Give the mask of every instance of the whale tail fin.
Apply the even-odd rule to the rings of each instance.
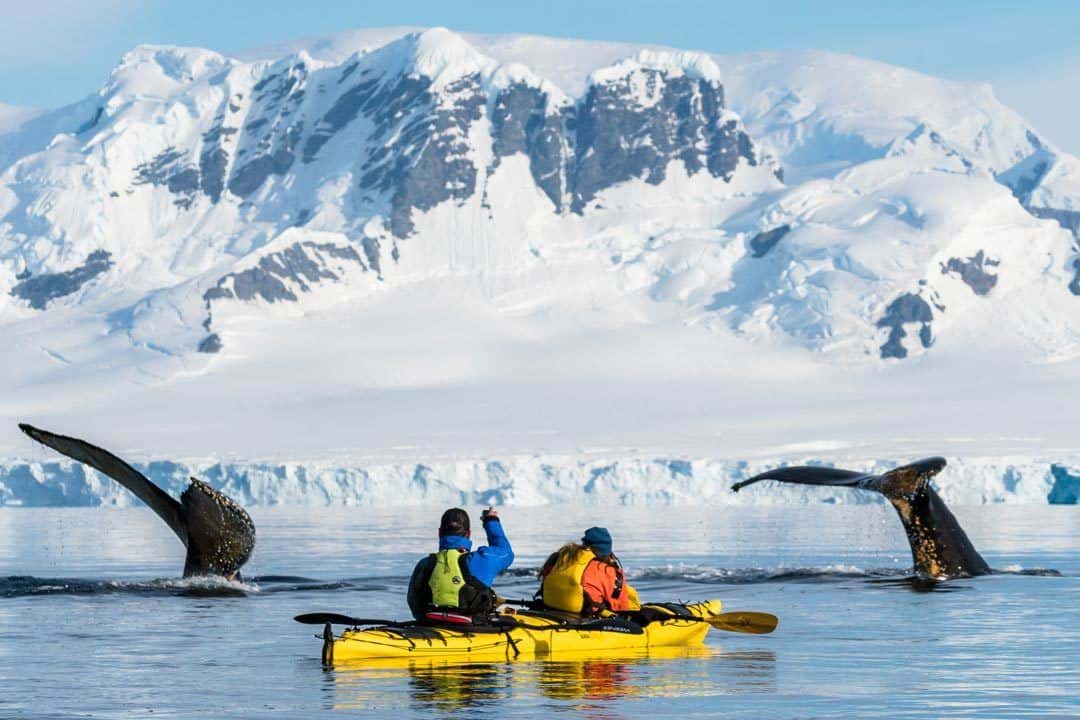
[[[231,499],[202,481],[193,478],[178,502],[134,468],[110,452],[79,439],[56,434],[22,423],[19,428],[31,438],[63,454],[98,470],[121,484],[149,506],[176,534],[187,548],[184,575],[221,575],[228,578],[236,575],[243,564],[249,559],[255,545],[255,526],[247,512]]]
[[[945,458],[931,457],[898,467],[880,474],[867,474],[846,470],[817,467],[793,467],[770,470],[733,485],[733,491],[763,480],[771,480],[811,485],[840,486],[874,491],[884,495],[897,512],[907,535],[915,569],[920,575],[933,578],[971,576],[991,573],[990,568],[971,543],[953,514],[930,485],[930,480],[946,466]]]
[[[84,464],[91,466],[124,486],[154,511],[186,545],[188,541],[188,533],[181,504],[124,461],[107,451],[76,438],[60,435],[37,428],[25,423],[20,423],[19,428],[32,439]]]
[[[764,472],[732,485],[732,490],[737,491],[751,484],[766,480],[812,485],[849,487],[876,491],[891,499],[909,497],[926,487],[930,479],[942,470],[946,464],[945,458],[931,457],[898,467],[881,474],[870,474],[847,470],[814,466],[799,466],[780,468]]]
[[[890,499],[909,499],[918,493],[926,489],[930,480],[939,473],[947,464],[945,459],[941,457],[932,457],[916,461],[893,469],[874,477],[873,481],[867,484],[866,488],[876,490]]]
[[[815,466],[795,466],[776,469],[761,473],[750,478],[732,485],[732,490],[736,492],[749,485],[765,480],[771,480],[801,484],[835,486],[859,487],[861,482],[873,476],[853,471]]]
[[[204,574],[219,575],[232,579],[249,559],[255,544],[255,526],[248,513],[238,504],[206,483],[192,477],[189,487],[182,494],[181,499],[188,530],[187,555],[184,576]]]

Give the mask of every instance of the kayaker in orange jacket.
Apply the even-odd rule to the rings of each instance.
[[[540,572],[541,583],[540,598],[544,605],[549,608],[591,616],[599,615],[605,612],[623,612],[641,609],[637,591],[626,582],[625,574],[617,557],[612,553],[612,537],[606,528],[593,527],[586,531],[580,543],[568,543],[548,558]]]

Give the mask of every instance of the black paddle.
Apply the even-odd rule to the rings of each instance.
[[[498,597],[496,605],[503,604],[524,607],[534,609],[538,603],[535,601],[523,599],[509,599]]]
[[[389,620],[356,618],[336,613],[308,613],[295,616],[294,620],[300,623],[317,625],[332,624],[352,626],[371,625],[388,625],[401,624],[396,621]]]

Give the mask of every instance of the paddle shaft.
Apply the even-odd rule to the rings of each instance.
[[[715,629],[738,633],[755,634],[767,634],[773,632],[778,624],[778,617],[767,613],[746,611],[724,613],[707,618],[686,617],[680,619],[695,620],[708,623]],[[357,618],[336,613],[309,613],[295,616],[294,620],[301,623],[318,625],[331,624],[351,626],[372,625],[397,625],[398,621],[364,618]],[[503,599],[503,604],[519,605],[529,607],[532,603],[526,600],[511,600]]]
[[[373,619],[356,618],[336,613],[308,613],[295,616],[294,620],[300,623],[306,624],[321,625],[328,624],[353,626],[368,625],[387,625],[400,624],[400,621]]]
[[[708,618],[693,618],[687,617],[682,619],[697,620],[708,623],[715,629],[738,633],[755,634],[767,634],[773,632],[778,624],[778,618],[774,615],[768,613],[748,611],[725,612]],[[533,601],[518,599],[500,599],[503,604],[526,607],[530,607],[534,605]]]

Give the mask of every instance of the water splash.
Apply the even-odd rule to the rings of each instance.
[[[628,573],[629,579],[643,581],[677,581],[706,584],[745,584],[779,582],[806,582],[857,579],[880,577],[898,577],[909,573],[909,571],[890,568],[866,569],[848,565],[836,564],[823,566],[793,567],[782,566],[759,568],[721,568],[691,564],[673,564],[671,565],[642,568]]]
[[[167,578],[138,581],[104,580],[80,578],[42,578],[31,576],[7,576],[0,579],[0,597],[16,597],[40,595],[96,595],[119,594],[165,595],[235,596],[261,592],[257,584],[209,576],[184,578]]]

